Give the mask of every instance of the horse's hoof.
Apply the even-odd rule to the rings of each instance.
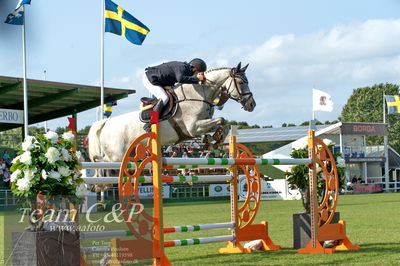
[[[212,137],[208,134],[205,134],[202,140],[203,145],[204,144],[207,144],[211,142],[212,141]]]
[[[220,150],[218,149],[222,148],[222,144],[214,143],[213,146],[214,151],[215,150]]]

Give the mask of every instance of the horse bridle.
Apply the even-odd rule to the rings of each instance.
[[[235,68],[231,68],[229,76],[232,78],[228,87],[226,88],[231,88],[232,82],[234,83],[233,91],[229,89],[226,91],[229,96],[229,98],[238,102],[242,102],[246,96],[251,96],[253,95],[251,91],[243,93],[239,90],[239,86],[237,83],[236,77],[239,77],[243,82],[248,83],[242,76],[234,72]],[[231,96],[234,90],[236,90],[236,91],[239,96],[239,97],[236,98]],[[212,81],[208,79],[204,79],[213,85],[217,85]]]
[[[253,96],[252,92],[247,92],[243,93],[239,90],[239,86],[237,83],[236,77],[239,77],[243,82],[247,83],[247,81],[241,76],[234,72],[235,68],[231,68],[229,76],[232,78],[228,87],[227,93],[229,96],[229,98],[234,100],[238,102],[242,102],[246,96]],[[184,98],[177,101],[178,103],[186,101],[196,101],[203,102],[207,104],[212,107],[213,103],[206,101],[202,99],[195,99],[187,98],[182,88],[182,93]],[[218,86],[215,82],[205,78],[205,81],[209,82],[212,86]],[[234,90],[236,90],[236,92],[240,96],[236,98],[231,96],[231,95]],[[233,81],[234,85],[232,92],[230,89]]]
[[[232,82],[234,82],[234,88],[239,96],[238,98],[235,98],[231,96],[231,91],[227,91],[229,98],[234,100],[238,102],[242,102],[247,95],[252,96],[252,92],[241,93],[239,89],[239,87],[237,83],[236,78],[237,77],[241,78],[244,82],[248,83],[247,82],[244,78],[236,73],[235,72],[233,67],[230,71],[231,82],[228,87],[229,89],[231,86]],[[182,140],[190,136],[184,133],[184,132],[180,126],[175,120],[175,119],[170,118],[168,121],[170,122],[173,128],[174,128],[178,135],[180,140]],[[211,113],[212,108],[214,105],[213,103],[206,101],[202,99],[197,99],[187,98],[182,86],[181,87],[182,94],[184,98],[177,101],[178,105],[180,102],[189,101],[194,101],[203,102],[207,104],[211,107],[210,110]],[[205,78],[205,81],[208,81],[211,85],[216,87],[217,85],[215,82]],[[223,85],[226,81],[226,80],[221,84]],[[218,86],[221,87],[223,86]]]
[[[231,82],[228,87],[229,88],[231,87],[232,82],[234,82],[234,88],[239,96],[238,98],[235,98],[231,96],[232,91],[228,91],[230,90],[228,89],[227,93],[228,93],[230,98],[238,102],[240,102],[247,96],[251,96],[253,95],[251,91],[243,93],[239,90],[239,87],[237,83],[236,77],[239,77],[243,82],[248,83],[242,76],[234,72],[235,68],[232,68],[230,72],[230,77],[232,77]]]

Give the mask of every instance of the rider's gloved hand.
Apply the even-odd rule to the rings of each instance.
[[[203,72],[199,73],[198,72],[197,77],[199,81],[199,84],[202,84],[206,79]]]

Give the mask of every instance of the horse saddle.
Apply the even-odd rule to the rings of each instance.
[[[166,87],[168,88],[164,88],[167,94],[169,99],[167,105],[162,108],[159,115],[159,121],[167,120],[175,115],[178,105],[177,103],[178,101],[177,97],[175,93],[171,87]],[[139,117],[142,122],[147,123],[151,119],[151,115],[149,111],[152,111],[153,109],[157,104],[160,100],[156,98],[143,97],[139,100],[141,100],[140,111],[141,109],[140,115]]]

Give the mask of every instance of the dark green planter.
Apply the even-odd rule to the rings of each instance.
[[[293,247],[294,249],[305,248],[308,243],[309,243],[311,236],[311,227],[310,222],[311,224],[310,214],[306,213],[296,213],[298,214],[293,214]],[[333,218],[331,223],[338,223],[338,222],[340,218],[340,213],[336,212]]]
[[[57,265],[80,266],[80,246],[79,235],[65,231],[24,231],[22,232],[12,232],[13,248],[13,260],[12,258],[13,265],[24,266],[53,266]]]

